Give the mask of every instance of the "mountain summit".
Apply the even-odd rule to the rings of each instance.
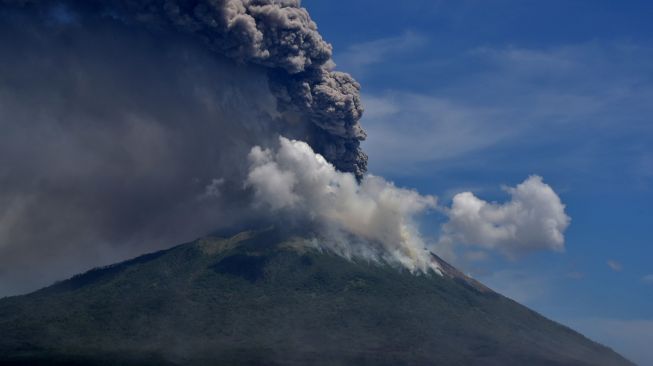
[[[319,249],[315,241],[273,230],[243,232],[228,238],[209,237],[103,268],[93,270],[28,295],[0,299],[0,363],[10,365],[415,365],[633,365],[613,351],[498,294],[460,272],[435,255],[443,274],[414,274],[391,265],[347,259]]]

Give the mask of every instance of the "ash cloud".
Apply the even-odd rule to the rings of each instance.
[[[361,178],[366,169],[366,158],[359,146],[365,135],[358,122],[362,113],[358,84],[346,74],[332,70],[331,47],[321,37],[305,9],[296,1],[52,1],[0,0],[0,141],[0,296],[23,292],[94,266],[106,264],[199,236],[220,228],[260,220],[260,215],[247,207],[253,194],[242,187],[248,168],[244,160],[252,146],[275,144],[279,133],[304,140],[336,166]]]
[[[551,188],[532,178],[512,191],[513,203],[502,206],[481,201],[471,194],[459,196],[451,209],[436,207],[436,198],[397,187],[381,178],[365,174],[367,158],[359,146],[366,135],[358,122],[363,112],[359,96],[360,85],[348,75],[332,69],[331,46],[321,38],[315,25],[298,1],[246,0],[196,1],[66,0],[62,1],[0,0],[0,145],[0,296],[28,291],[94,266],[107,264],[192,239],[212,231],[272,220],[310,228],[321,247],[347,257],[395,263],[417,273],[440,270],[425,249],[433,244],[418,231],[419,215],[436,208],[449,214],[450,220],[444,227],[441,242],[469,245],[485,242],[487,248],[511,251],[523,240],[532,240],[531,249],[560,249],[567,223],[564,208]]]
[[[255,64],[265,66],[273,74],[271,87],[284,109],[311,123],[309,141],[315,149],[342,171],[354,172],[359,179],[366,172],[367,158],[360,148],[360,141],[365,138],[365,133],[359,123],[363,110],[360,98],[360,85],[348,74],[332,70],[332,46],[323,40],[307,11],[301,7],[299,0],[223,0],[219,1],[203,0],[186,1],[176,0],[73,0],[58,2],[44,2],[36,0],[4,0],[8,4],[17,3],[41,13],[64,8],[71,18],[109,18],[130,25],[136,25],[155,30],[171,30],[188,35],[204,43],[207,48],[218,54],[245,64]]]

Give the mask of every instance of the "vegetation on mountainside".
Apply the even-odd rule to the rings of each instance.
[[[228,239],[207,238],[105,268],[90,271],[31,294],[0,300],[0,363],[23,365],[55,364],[108,365],[493,365],[631,365],[626,360],[610,350],[494,292],[482,291],[462,281],[437,275],[416,275],[389,265],[348,260],[313,248],[302,239],[292,238],[278,231],[270,230],[258,233],[246,232]]]

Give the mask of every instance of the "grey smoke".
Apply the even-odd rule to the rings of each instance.
[[[359,94],[360,85],[348,74],[332,70],[332,46],[323,40],[307,11],[301,7],[299,0],[192,0],[72,0],[66,1],[4,0],[8,3],[19,3],[47,11],[54,7],[66,6],[67,12],[82,12],[82,16],[108,17],[129,24],[135,24],[152,29],[172,29],[200,40],[214,52],[243,63],[263,65],[274,73],[272,88],[285,109],[299,114],[299,118],[310,121],[314,127],[307,138],[315,150],[324,156],[340,170],[355,173],[359,178],[366,172],[367,158],[360,148],[360,141],[366,137],[359,123],[363,110]]]
[[[367,159],[358,146],[364,134],[358,122],[362,112],[357,83],[347,75],[332,70],[331,47],[320,36],[305,10],[295,1],[58,1],[0,0],[0,214],[0,296],[22,292],[42,286],[79,271],[187,240],[214,230],[260,219],[248,206],[252,193],[242,187],[248,170],[245,158],[252,146],[276,144],[279,133],[304,140],[342,170],[363,176]]]
[[[0,0],[0,247],[0,296],[32,290],[83,270],[188,240],[215,230],[278,219],[283,225],[310,224],[334,252],[349,257],[355,256],[395,262],[415,272],[438,271],[424,247],[430,245],[417,228],[417,216],[436,207],[436,198],[394,186],[381,178],[365,175],[367,158],[359,146],[365,134],[359,123],[362,112],[358,84],[349,75],[334,71],[330,48],[298,1],[244,0],[112,0]],[[464,194],[450,210],[442,241],[452,244],[477,245],[489,236],[488,249],[512,248],[525,239],[541,239],[534,249],[562,248],[567,220],[558,196],[531,180],[512,190],[513,202],[501,206]],[[534,186],[534,194],[521,195],[522,190]]]

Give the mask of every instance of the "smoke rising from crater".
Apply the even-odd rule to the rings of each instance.
[[[0,0],[0,233],[0,296],[31,290],[89,268],[110,263],[201,236],[215,230],[273,219],[309,227],[325,248],[344,256],[396,262],[414,272],[438,271],[425,248],[430,245],[417,228],[417,216],[436,207],[436,198],[394,186],[380,177],[365,175],[367,160],[359,145],[366,136],[359,123],[363,111],[359,97],[360,85],[347,74],[332,70],[331,46],[323,40],[309,16],[296,0],[62,0],[58,1]],[[460,234],[457,218],[452,216],[445,233],[452,240],[477,240]],[[488,218],[472,222],[485,228]],[[534,220],[534,227],[549,220]]]
[[[339,172],[319,154],[315,154],[309,145],[303,142],[280,137],[279,149],[273,150],[254,147],[249,154],[250,168],[246,184],[254,190],[257,204],[262,211],[268,209],[274,214],[280,214],[283,218],[291,217],[299,221],[299,225],[311,227],[320,237],[318,241],[320,245],[346,257],[359,257],[401,265],[414,272],[427,272],[431,269],[438,272],[439,268],[426,249],[427,244],[420,234],[415,220],[418,215],[436,207],[436,197],[419,195],[416,191],[399,188],[379,177],[368,175],[359,184],[352,174]]]
[[[323,40],[309,16],[297,1],[134,1],[67,0],[60,1],[0,0],[0,130],[0,263],[0,296],[35,288],[96,265],[106,264],[257,218],[258,214],[247,207],[252,194],[242,187],[248,168],[244,160],[252,146],[276,144],[278,134],[303,139],[341,170],[362,176],[366,169],[366,158],[359,146],[365,135],[358,122],[362,113],[358,85],[349,75],[332,70],[331,46]]]

